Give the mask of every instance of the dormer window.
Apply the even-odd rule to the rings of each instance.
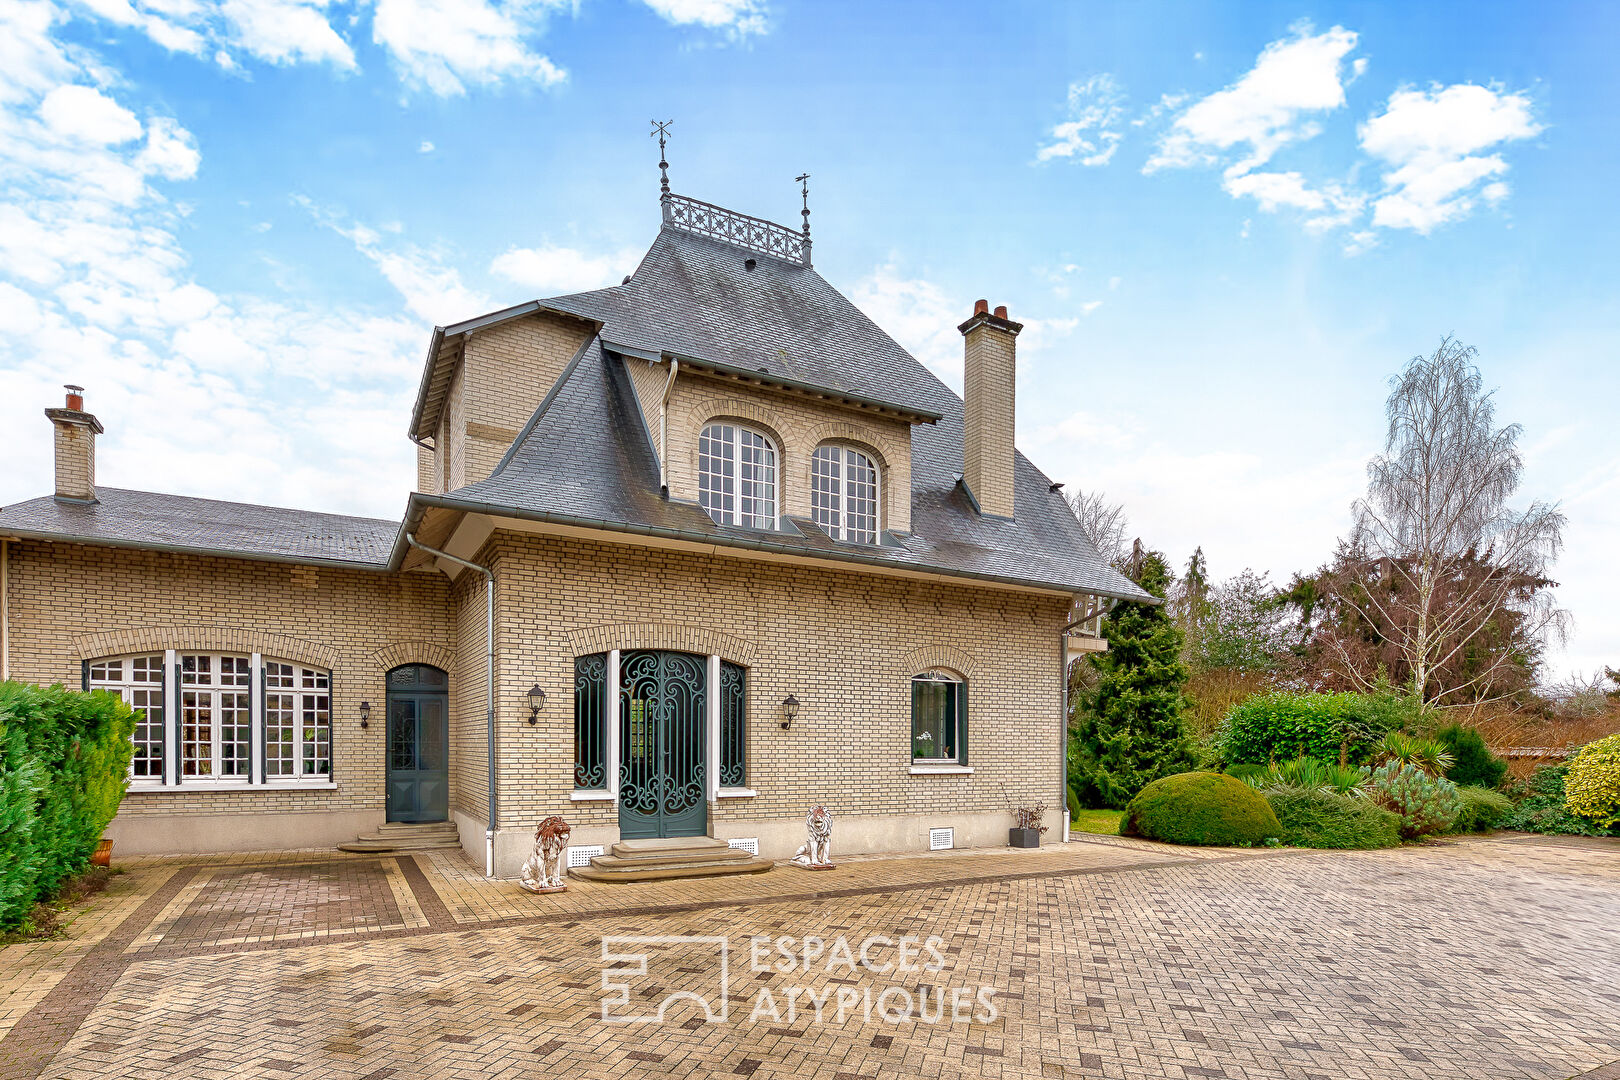
[[[836,444],[823,444],[813,453],[811,475],[811,497],[812,519],[835,539],[857,543],[875,544],[880,526],[878,510],[878,470],[870,457],[855,448]]]
[[[717,523],[761,529],[775,529],[777,525],[777,453],[772,441],[761,433],[731,423],[715,423],[704,428],[699,439],[699,502]]]

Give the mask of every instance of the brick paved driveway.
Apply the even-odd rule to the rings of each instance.
[[[849,861],[829,875],[782,869],[747,880],[584,887],[545,900],[478,879],[458,855],[145,860],[75,926],[75,940],[0,949],[0,1077],[443,1077],[702,1076],[844,1080],[893,1076],[1094,1077],[1620,1077],[1620,871],[1620,843],[1504,836],[1374,853],[1196,852],[1100,838],[1040,851]],[[939,935],[940,970],[874,972],[820,957],[806,968],[754,970],[749,934],[850,940]],[[603,996],[616,1016],[652,1013],[673,993],[703,995],[718,1009],[716,944],[620,944],[647,958],[645,973],[609,976],[625,993],[603,994],[603,938],[691,935],[728,939],[729,1017],[714,1024],[692,999],[676,999],[662,1025],[603,1023]],[[951,989],[993,987],[994,1018],[971,995],[953,1023]],[[898,958],[898,945],[878,945],[873,966]],[[912,1019],[885,1022],[909,1000]]]

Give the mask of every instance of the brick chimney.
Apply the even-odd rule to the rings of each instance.
[[[105,430],[95,416],[84,411],[83,387],[68,385],[65,408],[47,408],[44,413],[54,425],[55,479],[55,498],[83,502],[96,502],[95,479],[95,438]]]
[[[1014,455],[1016,338],[1024,326],[1008,319],[1006,306],[999,306],[991,313],[986,300],[977,301],[972,317],[957,328],[964,335],[964,482],[983,515],[1014,517]]]

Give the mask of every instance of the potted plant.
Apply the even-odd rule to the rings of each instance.
[[[110,867],[110,863],[113,840],[104,837],[100,839],[97,846],[90,859],[92,865],[104,867]]]
[[[1047,831],[1047,827],[1041,824],[1047,806],[1043,803],[1032,807],[1019,807],[1012,809],[1017,824],[1009,830],[1009,846],[1023,848],[1039,848],[1041,834]]]

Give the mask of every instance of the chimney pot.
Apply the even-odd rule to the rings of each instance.
[[[1008,308],[1004,305],[999,305],[994,310],[994,314],[997,318],[1004,319],[1008,319]]]
[[[989,310],[988,301],[984,299],[978,299],[974,306],[974,315],[986,314]]]

